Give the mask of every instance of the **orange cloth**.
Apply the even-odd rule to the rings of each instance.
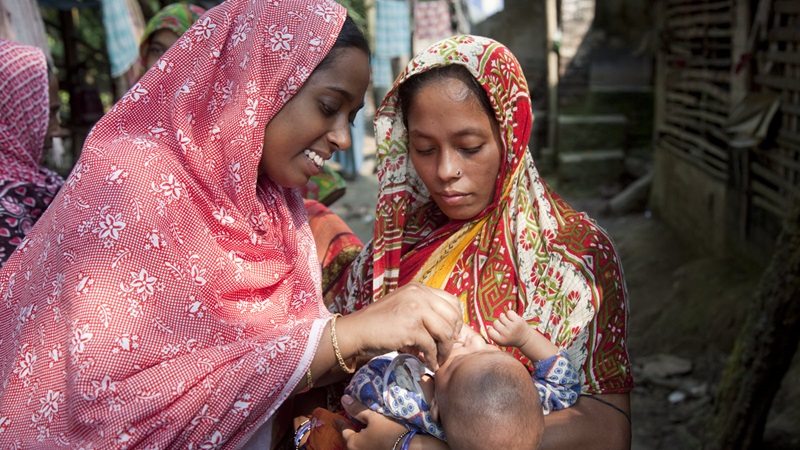
[[[317,408],[312,412],[311,422],[311,426],[306,444],[306,450],[346,450],[346,443],[340,431],[349,427],[360,432],[361,426],[357,424],[347,417],[345,412],[335,413],[322,408]]]
[[[307,212],[312,233],[317,249],[317,255],[321,265],[322,273],[322,292],[327,304],[334,297],[342,293],[345,287],[347,271],[355,258],[364,246],[362,242],[342,219],[318,201],[306,199],[304,203]]]

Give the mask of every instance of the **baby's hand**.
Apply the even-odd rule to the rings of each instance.
[[[495,322],[487,328],[487,334],[497,344],[504,346],[522,347],[529,340],[531,330],[527,322],[514,311],[510,310],[502,313]]]

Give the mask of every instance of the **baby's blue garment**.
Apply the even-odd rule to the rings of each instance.
[[[372,410],[380,413],[422,433],[432,435],[442,440],[446,439],[440,423],[434,421],[430,413],[430,406],[424,396],[420,382],[422,376],[427,370],[420,360],[411,355],[394,353],[374,358],[358,370],[345,390],[345,394],[350,395]]]

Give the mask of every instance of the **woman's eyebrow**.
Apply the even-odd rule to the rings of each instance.
[[[348,101],[353,99],[353,94],[346,89],[338,86],[326,86],[325,88],[331,91],[338,93],[344,97]]]
[[[472,136],[476,136],[481,137],[485,135],[484,129],[477,127],[466,127],[454,133],[454,136],[459,137]],[[424,132],[417,129],[413,129],[415,130],[410,130],[409,135],[415,137],[426,138],[431,137]]]
[[[483,136],[484,134],[484,130],[478,127],[467,127],[456,132],[455,135],[460,137],[465,136]]]

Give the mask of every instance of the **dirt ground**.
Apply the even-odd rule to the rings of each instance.
[[[586,211],[607,230],[616,244],[628,285],[631,312],[628,333],[628,342],[636,386],[632,394],[633,450],[692,449],[701,447],[705,421],[710,414],[714,389],[757,287],[762,268],[744,260],[722,259],[707,255],[686,245],[661,221],[646,211],[615,217],[603,214],[610,192],[567,192],[557,189],[575,209]],[[800,375],[800,357],[796,356],[791,371],[786,377],[775,401],[768,421],[764,449],[800,449],[800,390],[797,386]],[[367,141],[366,160],[359,177],[348,184],[347,194],[331,206],[364,241],[371,239],[377,186],[372,170],[371,150]]]

